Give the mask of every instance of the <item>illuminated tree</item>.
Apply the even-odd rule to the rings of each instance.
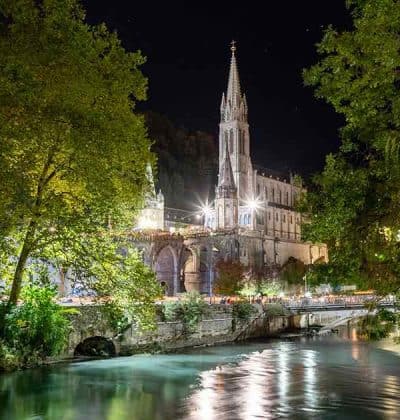
[[[116,259],[111,253],[116,249],[107,224],[111,219],[114,230],[123,229],[131,222],[132,210],[140,206],[147,183],[145,175],[147,162],[154,162],[143,119],[133,112],[136,100],[145,100],[147,81],[139,69],[144,60],[140,52],[129,53],[124,50],[116,34],[108,32],[106,25],[90,26],[84,22],[84,13],[77,0],[0,0],[0,197],[0,255],[13,265],[10,302],[15,303],[18,299],[28,259],[45,257],[68,264],[79,259],[84,263],[93,257],[98,279],[108,279],[110,286],[118,274]],[[146,299],[154,295],[155,287],[142,285]],[[12,259],[6,251],[15,250],[16,259]]]
[[[315,87],[316,96],[323,99],[333,106],[344,118],[345,123],[341,131],[342,144],[339,153],[327,156],[325,170],[314,179],[314,186],[306,196],[301,208],[310,214],[310,223],[303,228],[305,239],[329,243],[330,264],[314,267],[311,275],[323,281],[358,282],[365,287],[372,287],[382,293],[397,291],[400,286],[400,236],[400,98],[399,94],[400,80],[400,3],[392,0],[348,0],[348,6],[353,18],[353,28],[344,32],[329,27],[317,49],[322,59],[304,73],[305,83]]]
[[[244,279],[244,272],[245,268],[240,261],[232,260],[226,260],[220,259],[216,264],[216,269],[218,274],[214,286],[214,293],[222,295],[233,295],[237,293],[241,287]]]

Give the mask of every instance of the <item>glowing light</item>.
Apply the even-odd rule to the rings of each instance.
[[[247,206],[253,211],[258,209],[261,208],[261,204],[260,200],[256,198],[257,199],[252,199],[247,201]]]
[[[157,226],[156,222],[148,217],[140,217],[137,224],[139,229],[155,229]]]
[[[202,211],[203,215],[207,216],[211,214],[212,210],[211,207],[206,204],[202,207]]]

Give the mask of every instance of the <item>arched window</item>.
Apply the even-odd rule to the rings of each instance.
[[[287,190],[286,195],[286,205],[289,206],[289,193]]]
[[[272,191],[272,201],[275,202],[275,189],[273,186]]]
[[[257,183],[257,196],[261,195],[260,194],[260,184]]]
[[[230,132],[230,136],[229,147],[230,153],[233,153],[233,139],[234,135],[233,133],[233,129],[231,129]]]
[[[282,204],[282,192],[283,191],[279,190],[279,204]]]
[[[265,200],[268,200],[268,190],[266,186],[264,188],[264,192]]]

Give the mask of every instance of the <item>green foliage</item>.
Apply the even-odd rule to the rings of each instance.
[[[57,252],[66,248],[76,256],[91,253],[96,249],[86,244],[97,237],[108,234],[105,227],[110,219],[114,229],[125,229],[132,220],[132,212],[139,207],[148,184],[146,177],[146,164],[154,161],[143,118],[133,112],[136,101],[145,99],[147,83],[139,68],[145,61],[140,52],[128,53],[124,50],[116,34],[108,31],[105,25],[89,26],[84,22],[84,12],[77,0],[0,0],[0,56],[0,197],[0,247],[12,269],[12,285],[10,299],[15,304],[19,295],[27,259]]]
[[[282,287],[281,283],[267,279],[257,280],[250,281],[244,282],[238,291],[238,294],[245,297],[252,297],[257,295],[268,296],[278,296],[282,291]]]
[[[282,292],[282,288],[281,284],[275,281],[266,280],[262,280],[259,284],[259,292],[264,296],[277,296]]]
[[[164,319],[167,321],[181,321],[183,324],[185,333],[194,333],[203,316],[207,313],[208,306],[201,295],[196,292],[191,292],[183,295],[181,300],[172,302],[167,302],[163,304]]]
[[[268,317],[269,316],[271,317],[276,316],[286,316],[288,315],[288,311],[280,304],[273,303],[275,304],[268,304],[264,306],[264,310]]]
[[[14,349],[10,349],[7,344],[0,340],[0,372],[4,371],[7,372],[15,370],[23,366],[22,358]]]
[[[254,282],[248,282],[244,283],[238,292],[239,295],[246,297],[251,297],[257,295],[258,293],[259,287],[258,289],[258,284]]]
[[[242,285],[244,278],[244,271],[245,267],[238,261],[230,259],[226,260],[220,259],[216,264],[216,268],[218,275],[214,284],[214,293],[222,295],[233,295],[237,293],[240,289]]]
[[[388,337],[398,323],[398,314],[394,314],[394,313],[385,309],[380,309],[376,315],[368,315],[359,321],[360,336],[369,340],[379,340]]]
[[[297,259],[291,256],[286,263],[282,267],[280,274],[280,279],[285,282],[289,285],[297,285],[303,283],[303,278],[307,271],[307,267],[302,261]]]
[[[314,179],[314,184],[300,205],[310,216],[309,225],[304,226],[303,233],[305,240],[328,243],[330,262],[326,267],[315,267],[311,276],[313,281],[326,282],[355,283],[366,288],[373,288],[382,294],[392,292],[400,288],[400,251],[399,242],[400,220],[398,216],[400,209],[400,102],[398,92],[400,77],[398,69],[400,65],[400,4],[391,0],[376,0],[352,1],[347,2],[353,17],[354,25],[351,31],[338,31],[330,26],[317,48],[322,60],[303,73],[306,84],[315,87],[316,95],[331,104],[344,118],[344,125],[341,131],[342,144],[339,153],[327,157],[325,170]]]
[[[232,314],[234,318],[240,320],[247,321],[255,314],[256,310],[252,304],[246,301],[237,301],[232,304]]]
[[[23,289],[22,293],[23,303],[8,310],[4,319],[3,332],[3,339],[1,345],[1,350],[4,354],[5,360],[3,368],[6,369],[15,366],[28,366],[39,363],[47,357],[57,355],[65,348],[70,330],[70,323],[67,316],[76,310],[63,308],[54,301],[56,294],[53,288],[48,287],[30,286]]]

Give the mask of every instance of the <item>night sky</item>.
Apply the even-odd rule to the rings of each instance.
[[[291,170],[307,175],[321,169],[324,162],[324,155],[338,149],[338,129],[343,121],[330,106],[314,98],[312,89],[303,86],[301,70],[318,61],[315,45],[321,39],[323,30],[329,23],[339,28],[350,27],[350,19],[343,0],[269,1],[245,1],[238,3],[223,1],[208,2],[202,1],[188,1],[184,2],[160,1],[87,0],[83,2],[89,23],[105,22],[110,29],[117,30],[125,48],[131,51],[140,49],[148,59],[142,70],[149,79],[149,99],[138,106],[140,110],[151,110],[167,115],[176,125],[195,130],[207,131],[217,136],[221,95],[226,89],[230,58],[229,44],[232,39],[237,40],[237,56],[241,85],[248,99],[252,162],[274,169]]]

